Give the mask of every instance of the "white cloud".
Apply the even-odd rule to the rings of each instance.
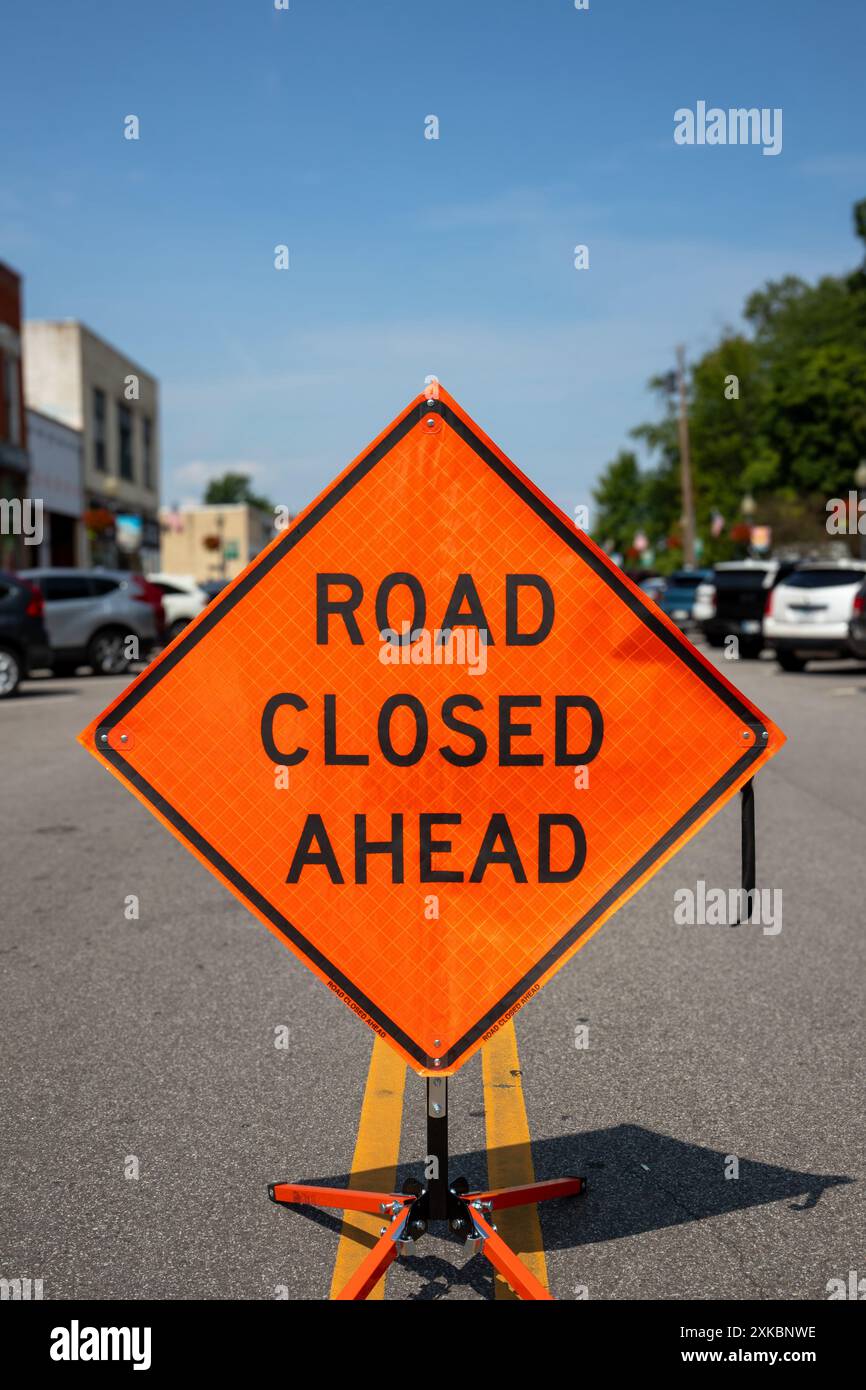
[[[177,485],[192,487],[204,487],[214,478],[219,477],[229,472],[245,474],[253,478],[259,477],[263,466],[255,461],[244,459],[213,461],[194,460],[172,467],[172,477]]]

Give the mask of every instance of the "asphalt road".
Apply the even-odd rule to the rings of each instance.
[[[86,678],[33,681],[0,708],[3,780],[1,994],[2,1046],[0,1277],[43,1278],[45,1298],[324,1298],[330,1290],[340,1224],[336,1214],[281,1209],[267,1201],[267,1183],[287,1179],[344,1183],[351,1167],[373,1036],[75,743],[74,735],[122,688],[122,680]],[[827,1280],[866,1273],[863,1110],[864,832],[866,825],[866,670],[849,665],[784,676],[767,660],[723,668],[790,736],[786,748],[760,775],[758,789],[759,882],[783,891],[783,930],[675,925],[672,895],[682,886],[733,884],[738,872],[739,824],[736,806],[728,807],[599,933],[516,1019],[522,1085],[538,1178],[583,1171],[591,1182],[586,1197],[539,1209],[550,1288],[559,1298],[826,1298]],[[389,1274],[388,1298],[491,1298],[491,1267],[454,1244],[430,1236]],[[451,1084],[452,1167],[482,1187],[488,1179],[481,1061],[477,1055]],[[423,1081],[408,1072],[398,1179],[419,1173],[424,1151]],[[589,1047],[575,1048],[575,1027],[588,1020]],[[124,917],[129,894],[140,898],[139,920]],[[288,1048],[273,1046],[280,1025],[288,1027]],[[724,1176],[732,1155],[739,1160],[739,1178]]]

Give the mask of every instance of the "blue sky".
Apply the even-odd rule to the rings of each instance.
[[[570,511],[635,424],[656,411],[645,381],[670,364],[678,340],[696,355],[737,318],[748,291],[788,271],[812,279],[850,267],[859,259],[849,208],[866,190],[862,81],[866,7],[861,0],[596,0],[582,13],[568,0],[292,0],[284,13],[267,0],[158,0],[136,5],[103,0],[44,0],[6,9],[0,109],[0,256],[24,274],[28,317],[79,317],[159,377],[162,388],[163,500],[196,499],[209,475],[244,468],[275,501],[300,508],[403,407],[432,371],[548,494]],[[678,147],[673,142],[674,111],[703,99],[711,105],[783,108],[783,150],[773,159],[756,147]],[[290,271],[272,268],[277,243],[290,246]],[[123,139],[124,116],[140,117],[140,141]],[[590,246],[590,270],[572,266],[577,242]],[[440,118],[440,140],[424,140],[425,116]]]

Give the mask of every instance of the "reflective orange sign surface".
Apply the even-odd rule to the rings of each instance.
[[[618,568],[517,470],[443,390],[433,404],[420,397],[81,735],[81,740],[294,952],[421,1073],[451,1073],[784,743],[781,732],[717,672]]]

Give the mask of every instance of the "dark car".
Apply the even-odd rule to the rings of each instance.
[[[854,598],[852,615],[849,627],[849,642],[850,650],[857,659],[866,661],[866,581],[863,582]]]
[[[26,578],[0,571],[0,699],[15,694],[21,680],[35,668],[50,666],[51,655],[43,616],[44,612],[43,597],[38,587]]]
[[[795,569],[795,562],[745,560],[717,564],[710,579],[715,589],[712,616],[701,620],[700,626],[711,647],[722,647],[727,637],[736,636],[739,643],[739,655],[746,659],[758,657],[764,647],[764,614],[768,593]]]
[[[666,582],[663,576],[654,575],[647,577],[639,578],[635,580],[639,587],[649,598],[658,603],[666,587]]]
[[[693,610],[698,587],[711,578],[711,570],[678,570],[667,577],[663,590],[656,596],[656,601],[664,612],[679,626],[683,628],[689,627],[693,620]]]

